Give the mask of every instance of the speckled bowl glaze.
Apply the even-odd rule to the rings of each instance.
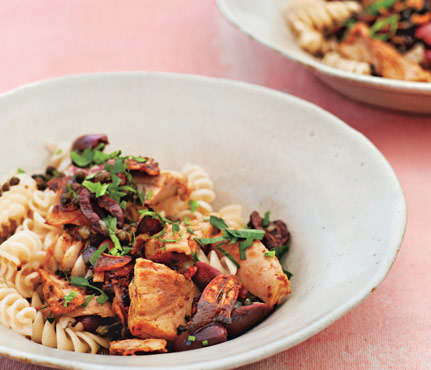
[[[108,370],[122,368],[173,369],[225,369],[256,361],[296,345],[323,329],[365,299],[386,276],[394,260],[402,240],[406,222],[406,208],[402,190],[394,172],[380,152],[362,135],[332,115],[313,105],[283,93],[243,83],[194,76],[148,73],[117,73],[68,77],[37,83],[17,89],[0,97],[1,132],[9,134],[0,136],[1,173],[20,166],[30,172],[41,170],[47,157],[43,142],[70,140],[84,133],[107,133],[111,142],[110,148],[122,148],[126,154],[147,155],[157,158],[162,168],[179,169],[185,161],[202,165],[213,177],[217,193],[216,208],[234,202],[243,204],[245,216],[255,209],[263,212],[270,209],[274,218],[285,219],[292,233],[291,251],[282,264],[295,274],[292,280],[293,293],[268,319],[243,336],[222,344],[193,351],[123,358],[67,352],[45,347],[30,341],[4,327],[0,326],[0,354],[37,364],[74,369]]]
[[[218,7],[227,20],[243,32],[264,45],[301,64],[313,70],[320,79],[339,92],[353,99],[370,104],[387,108],[418,113],[431,113],[431,83],[409,82],[363,75],[347,72],[327,66],[299,47],[283,16],[284,10],[290,0],[217,0]]]

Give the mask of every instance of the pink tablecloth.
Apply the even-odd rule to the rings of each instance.
[[[222,77],[250,82],[281,90],[308,100],[331,112],[367,136],[384,154],[398,174],[407,199],[409,218],[405,239],[397,260],[387,278],[368,300],[325,330],[298,346],[261,362],[246,367],[246,369],[285,369],[300,370],[343,369],[366,370],[389,369],[431,369],[431,117],[411,115],[380,110],[348,100],[323,85],[312,73],[268,50],[241,34],[224,20],[211,0],[177,0],[173,1],[151,0],[36,0],[3,2],[0,11],[0,43],[1,47],[0,70],[0,92],[5,91],[27,83],[56,76],[88,72],[135,70],[169,71]],[[34,366],[0,358],[0,369],[42,369]]]

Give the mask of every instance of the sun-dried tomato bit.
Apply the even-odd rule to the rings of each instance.
[[[145,173],[150,176],[156,176],[160,174],[160,169],[158,163],[153,160],[155,159],[151,158],[145,157],[145,161],[139,161],[130,157],[126,162],[128,170],[132,171],[136,171]]]
[[[128,264],[132,259],[131,257],[126,255],[124,256],[114,256],[109,254],[103,253],[102,253],[95,264],[92,268],[94,272],[100,272],[116,270],[121,268]]]

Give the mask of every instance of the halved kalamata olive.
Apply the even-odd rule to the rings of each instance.
[[[250,329],[265,319],[274,309],[274,307],[263,303],[254,303],[254,304],[239,307],[233,310],[231,317],[232,322],[227,327],[229,337],[236,337],[242,334]]]
[[[194,274],[192,278],[194,282],[201,291],[204,290],[207,285],[217,276],[221,274],[219,270],[208,264],[199,260],[196,264],[197,270],[195,274]],[[244,299],[248,293],[247,289],[241,284],[238,297],[240,299]]]
[[[158,218],[154,218],[151,216],[145,216],[141,218],[141,219],[138,223],[136,230],[135,235],[146,234],[154,235],[160,232],[163,228],[162,224]]]
[[[196,273],[193,277],[194,282],[201,291],[204,290],[207,285],[217,276],[221,274],[221,272],[217,269],[206,263],[197,260],[196,265],[197,269]]]
[[[207,286],[202,293],[197,306],[197,311],[188,323],[187,325],[188,331],[192,334],[200,330],[200,329],[213,323],[226,325],[231,322],[230,316],[233,308],[238,296],[239,288],[241,284],[237,276],[221,274],[212,280]]]
[[[94,333],[95,333],[98,326],[102,324],[103,319],[99,316],[92,315],[90,316],[82,316],[76,317],[76,321],[84,326],[84,331],[88,331]]]
[[[94,134],[90,134],[88,135],[84,135],[79,137],[73,142],[72,146],[72,150],[77,151],[83,151],[87,148],[95,149],[100,143],[109,144],[108,137],[105,135]]]
[[[175,352],[191,350],[213,345],[221,343],[227,341],[227,330],[223,326],[215,324],[210,325],[201,329],[197,332],[192,335],[187,330],[178,336],[174,344],[174,350]]]
[[[115,270],[123,267],[129,263],[132,259],[130,256],[114,256],[109,254],[103,253],[102,253],[100,257],[99,257],[92,270],[95,272],[102,272]]]

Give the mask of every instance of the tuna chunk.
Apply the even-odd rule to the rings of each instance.
[[[287,295],[291,292],[289,280],[283,271],[279,261],[276,257],[265,257],[264,253],[268,251],[260,241],[256,240],[251,247],[246,250],[246,259],[241,261],[240,256],[238,244],[226,244],[221,247],[232,255],[235,260],[239,263],[240,267],[236,274],[239,278],[244,286],[247,290],[261,299],[270,306],[277,304]]]
[[[85,295],[84,290],[73,286],[64,279],[59,278],[58,276],[51,272],[43,269],[38,269],[43,285],[43,292],[45,300],[48,304],[51,311],[56,315],[62,315],[75,310],[85,302],[84,294]],[[73,297],[70,301],[65,304],[65,297]]]
[[[177,337],[177,326],[186,324],[185,316],[189,316],[191,313],[193,299],[199,292],[194,283],[175,271],[164,265],[140,258],[136,260],[134,272],[134,279],[129,286],[130,304],[128,322],[129,330],[135,336],[143,339],[150,338],[161,338],[170,341],[174,341]]]

